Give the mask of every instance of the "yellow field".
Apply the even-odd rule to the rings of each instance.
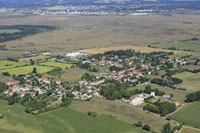
[[[107,51],[116,50],[123,50],[132,49],[136,51],[137,52],[139,51],[143,53],[148,53],[156,51],[172,52],[177,53],[181,52],[182,51],[170,50],[155,48],[144,47],[136,46],[118,46],[120,47],[116,47],[100,48],[88,49],[80,50],[80,52],[82,52],[90,54],[94,54],[103,53]]]
[[[179,133],[200,133],[200,129],[197,129],[189,127],[183,126],[183,127],[180,131]]]
[[[44,59],[49,57],[47,56],[37,56],[33,57],[21,58],[18,60],[19,62],[30,61],[32,59],[33,60]]]
[[[0,31],[0,35],[2,33],[12,33],[21,32],[21,30],[15,29],[1,29]]]

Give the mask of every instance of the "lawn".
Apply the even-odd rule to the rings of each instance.
[[[0,101],[0,105],[3,104],[0,107],[0,113],[4,115],[4,119],[0,119],[0,131],[5,132],[22,132],[27,133],[25,132],[42,133],[56,133],[54,132],[63,133],[67,133],[65,132],[74,133],[95,133],[93,132],[100,133],[141,133],[145,132],[143,130],[132,125],[118,120],[112,117],[105,115],[97,115],[97,117],[93,118],[94,117],[89,117],[88,115],[65,107],[37,115],[31,115],[24,112],[24,107],[18,104],[13,105],[9,106],[6,104],[5,106],[5,101]]]
[[[199,81],[200,77],[200,73],[194,73],[186,72],[182,72],[184,73],[179,73],[175,75],[172,76],[178,78],[179,78],[183,80],[183,83],[176,85],[178,87],[184,88],[187,90],[185,91],[192,92],[200,90],[200,83]]]
[[[181,91],[180,91],[172,89],[168,87],[165,87],[154,84],[150,84],[153,89],[157,88],[158,89],[161,91],[165,92],[167,94],[173,94],[173,100],[177,100],[182,103],[184,103],[186,93],[187,94],[189,93]],[[139,89],[144,90],[146,85],[140,85],[138,86],[129,88],[129,90]]]
[[[68,69],[69,67],[70,69],[73,64],[62,63],[51,61],[46,61],[48,62],[40,63],[40,65],[42,65],[54,67],[59,67],[63,69],[64,70],[65,70],[67,66]]]
[[[183,108],[179,111],[171,116],[170,117],[170,118],[183,123],[187,125],[189,125],[193,127],[200,128],[200,116],[199,118],[200,114],[200,102],[195,102],[197,103],[189,104],[185,107]]]
[[[153,131],[160,132],[163,127],[163,125],[169,122],[169,121],[166,120],[155,115],[141,110],[137,108],[127,104],[123,103],[119,101],[114,101],[106,100],[102,98],[95,97],[88,101],[75,101],[75,99],[69,107],[70,108],[86,113],[89,111],[97,112],[98,114],[109,115],[110,115],[118,119],[126,122],[130,124],[137,123],[138,121],[142,121],[143,124],[147,124],[150,125],[150,126]],[[173,127],[175,124],[174,122],[170,122]]]
[[[2,70],[0,70],[0,72],[9,72],[12,76],[14,73],[17,77],[17,75],[31,73],[32,72],[34,67],[36,67],[37,71],[37,73],[41,73],[42,74],[50,71],[54,69],[53,67],[43,66],[39,66],[33,65],[35,66],[26,66],[13,68]]]

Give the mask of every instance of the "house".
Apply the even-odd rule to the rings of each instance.
[[[144,102],[144,98],[142,96],[138,95],[135,95],[131,96],[131,97],[129,101],[129,104],[132,104],[134,106],[141,104]]]
[[[166,95],[166,94],[161,97],[164,99],[170,100],[171,98],[171,96],[170,95]]]

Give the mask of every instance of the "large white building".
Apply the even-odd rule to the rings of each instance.
[[[131,104],[135,106],[143,103],[144,102],[144,98],[142,96],[138,95],[133,95],[130,99],[129,104]]]
[[[74,53],[70,53],[66,54],[66,57],[71,58],[76,58],[87,57],[87,54],[78,52],[72,52]]]

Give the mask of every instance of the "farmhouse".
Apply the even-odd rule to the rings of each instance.
[[[135,106],[143,103],[144,102],[144,98],[140,95],[133,95],[130,99],[129,104],[131,104]]]

